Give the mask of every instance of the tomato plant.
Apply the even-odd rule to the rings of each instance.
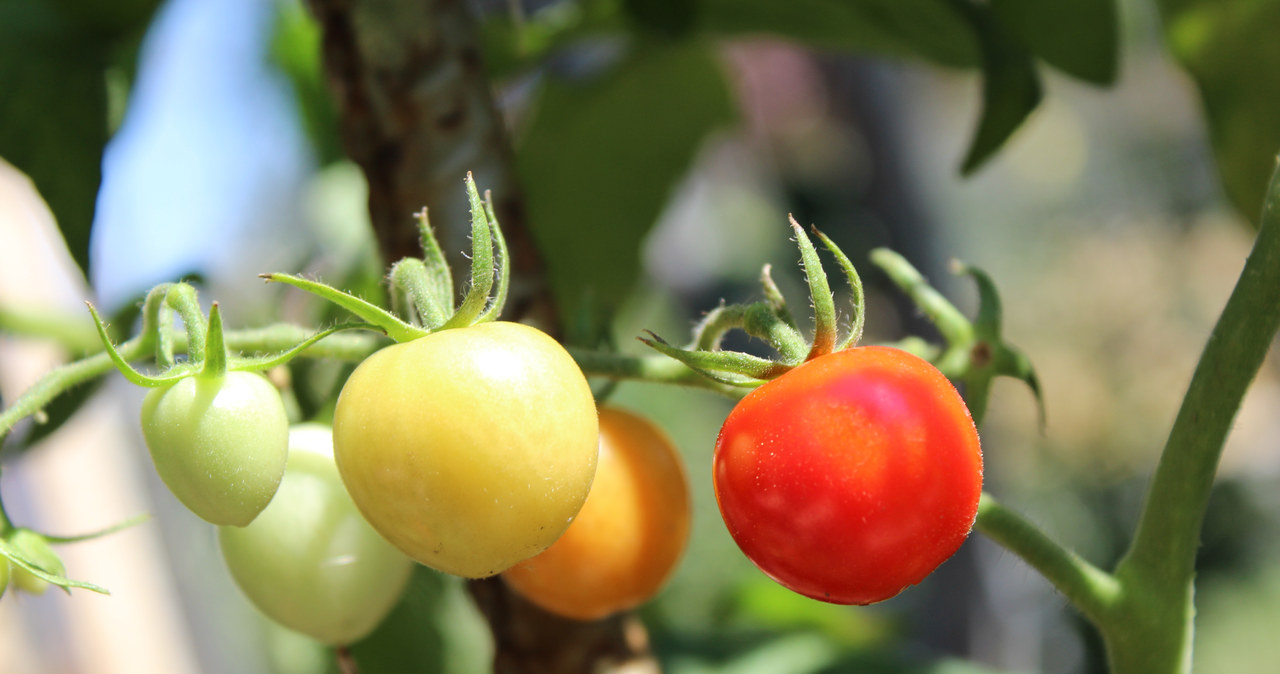
[[[245,526],[270,502],[285,470],[288,444],[288,420],[278,392],[262,375],[235,370],[218,376],[190,376],[151,391],[144,400],[141,414],[143,434],[159,475],[175,496],[189,509],[212,524]]]
[[[717,440],[714,459],[714,489],[727,528],[742,550],[766,574],[797,593],[834,603],[865,604],[887,599],[924,578],[958,549],[974,524],[982,482],[982,460],[976,428],[962,399],[949,381],[928,362],[895,348],[868,346],[835,352],[812,360],[749,393],[730,413]]]
[[[241,590],[263,613],[283,625],[330,644],[348,644],[368,634],[390,611],[408,580],[413,563],[366,524],[342,484],[333,456],[331,429],[319,424],[303,424],[290,429],[288,466],[275,497],[257,518],[246,527],[222,526],[217,533],[226,565]]]
[[[687,543],[690,525],[690,494],[682,462],[674,445],[660,429],[640,416],[619,409],[600,409],[599,458],[595,480],[580,513],[562,536],[547,550],[503,573],[506,583],[544,609],[578,620],[593,620],[636,606],[655,596],[675,568]]]
[[[516,323],[495,322],[437,332],[380,350],[361,363],[340,392],[334,416],[335,453],[341,476],[361,512],[380,533],[416,560],[441,571],[468,577],[488,577],[544,550],[564,531],[585,501],[596,467],[598,425],[594,400],[582,372],[561,345],[537,329]]]

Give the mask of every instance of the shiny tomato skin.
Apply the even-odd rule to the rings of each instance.
[[[868,604],[884,600],[919,582],[956,551],[972,529],[982,486],[982,458],[977,431],[965,404],[951,383],[927,361],[891,347],[858,347],[818,357],[751,392],[731,411],[717,439],[713,470],[716,497],[728,530],[748,558],[775,581],[801,594],[834,604]]]
[[[594,620],[641,605],[657,594],[676,567],[688,541],[691,517],[691,498],[682,460],[675,446],[662,430],[641,416],[616,408],[600,409],[600,449],[595,480],[584,507],[563,535],[548,550],[507,570],[502,577],[511,588],[549,612],[577,620]]]
[[[335,454],[344,483],[364,516],[381,534],[415,560],[443,572],[474,578],[492,576],[546,549],[566,529],[585,501],[596,467],[598,426],[594,398],[580,369],[559,343],[535,328],[516,323],[498,322],[442,331],[382,349],[364,361],[347,380],[336,405],[334,420]]]
[[[331,430],[327,426],[312,423],[295,426],[289,431],[289,456],[285,475],[274,498],[252,523],[244,527],[224,526],[218,528],[219,546],[230,574],[247,598],[262,612],[280,624],[327,644],[347,645],[370,633],[394,606],[409,579],[414,563],[379,535],[362,517],[343,486],[334,461]]]
[[[265,377],[252,372],[232,371],[220,376],[192,376],[150,391],[142,402],[141,423],[143,434],[157,472],[169,489],[191,511],[212,524],[246,526],[271,500],[283,475],[287,459],[289,421],[278,391]]]

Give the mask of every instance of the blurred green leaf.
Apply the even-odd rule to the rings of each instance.
[[[621,63],[589,81],[548,80],[539,97],[530,127],[517,151],[517,165],[528,196],[529,215],[540,249],[546,258],[551,285],[567,315],[573,315],[586,292],[604,310],[616,305],[630,288],[639,271],[641,242],[665,204],[669,191],[691,163],[707,133],[732,121],[733,109],[720,68],[709,46],[701,41],[638,45]]]
[[[108,137],[109,108],[108,69],[131,70],[137,39],[149,21],[158,0],[128,0],[106,4],[91,0],[59,0],[39,3],[26,0],[0,0],[0,157],[27,173],[53,212],[74,260],[84,270],[88,270],[88,242],[100,180],[101,156]]]
[[[990,0],[990,8],[1004,25],[1015,34],[1038,57],[1068,74],[1094,84],[1107,85],[1114,83],[1118,71],[1119,45],[1117,9],[1113,0]]]
[[[1199,89],[1208,121],[1209,133],[1227,197],[1255,226],[1280,144],[1280,38],[1276,38],[1280,20],[1280,0],[1254,0],[1250,2],[1222,2],[1215,0],[1163,0],[1159,3],[1166,22],[1166,34],[1173,53],[1191,75]]]
[[[28,175],[53,212],[74,260],[83,269],[88,269],[88,241],[100,179],[101,154],[107,139],[106,45],[98,39],[79,34],[47,4],[13,0],[0,0],[0,96],[0,156]]]
[[[321,63],[321,31],[315,20],[301,3],[296,1],[277,2],[278,10],[271,45],[271,58],[290,81],[306,132],[321,167],[340,160],[345,156],[339,142],[340,135],[336,106],[325,81]]]
[[[492,647],[487,625],[465,593],[460,580],[417,565],[406,591],[390,615],[368,636],[349,648],[362,674],[401,674],[407,672],[479,672],[488,670],[492,659]]]
[[[982,39],[983,109],[979,124],[961,167],[962,174],[971,174],[994,154],[1022,124],[1030,113],[1038,106],[1042,96],[1041,86],[1031,54],[1016,38],[1008,33],[987,6],[971,5],[965,0],[955,0],[956,7],[963,7]]]
[[[160,5],[160,0],[115,0],[111,2],[103,2],[99,0],[51,0],[46,3],[56,6],[59,14],[67,19],[75,29],[102,36],[111,39],[123,37],[144,27],[148,24],[154,11]]]
[[[702,0],[698,20],[703,29],[714,35],[733,36],[748,34],[769,34],[793,40],[808,46],[830,49],[846,49],[899,57],[920,56],[944,65],[969,68],[978,64],[980,55],[976,33],[960,11],[946,0],[794,0],[787,2],[772,0]]]
[[[860,608],[837,605],[814,600],[793,592],[770,580],[756,577],[739,588],[735,598],[735,615],[748,623],[776,630],[814,629],[819,631],[827,638],[842,645],[864,647],[885,641],[892,635],[892,627],[883,615],[865,611]]]

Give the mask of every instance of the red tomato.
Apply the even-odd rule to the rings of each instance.
[[[791,590],[816,599],[839,604],[866,604],[888,599],[928,575],[959,548],[973,526],[982,485],[982,459],[977,431],[967,408],[952,384],[927,361],[893,347],[857,347],[819,357],[754,390],[731,411],[718,437],[714,459],[715,493],[728,530],[745,554],[766,574]]]

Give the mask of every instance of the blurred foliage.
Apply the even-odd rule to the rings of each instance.
[[[639,244],[662,210],[670,190],[697,153],[701,140],[713,129],[727,125],[734,115],[726,85],[709,45],[697,42],[641,44],[616,66],[588,81],[548,78],[517,151],[517,165],[527,196],[530,220],[547,265],[552,289],[570,314],[577,310],[585,288],[600,305],[617,306],[639,273]]]
[[[1040,0],[1034,3],[1023,0],[991,0],[990,6],[995,15],[1038,58],[1072,76],[1098,85],[1111,85],[1118,73],[1119,49],[1117,9],[1113,0]]]
[[[1280,0],[1254,0],[1246,2],[1223,2],[1219,0],[1158,0],[1166,22],[1166,33],[1171,51],[1191,75],[1199,89],[1208,123],[1210,136],[1224,188],[1232,203],[1254,226],[1276,158],[1276,148],[1280,146],[1280,40],[1276,36],[1276,27],[1280,25]]]
[[[320,29],[301,2],[294,0],[281,0],[271,47],[271,55],[274,62],[287,76],[292,85],[302,122],[321,166],[328,165],[343,159],[336,106],[328,89],[322,67]]]
[[[108,137],[111,113],[109,81],[120,86],[132,78],[137,44],[159,0],[131,0],[106,4],[90,0],[0,0],[0,119],[0,156],[30,176],[55,215],[73,258],[83,271],[88,269],[88,242],[101,175],[101,157]]]
[[[417,565],[408,588],[399,603],[373,633],[351,646],[350,651],[362,674],[400,674],[406,672],[479,672],[488,670],[492,659],[492,647],[487,625],[467,595],[462,580]]]

